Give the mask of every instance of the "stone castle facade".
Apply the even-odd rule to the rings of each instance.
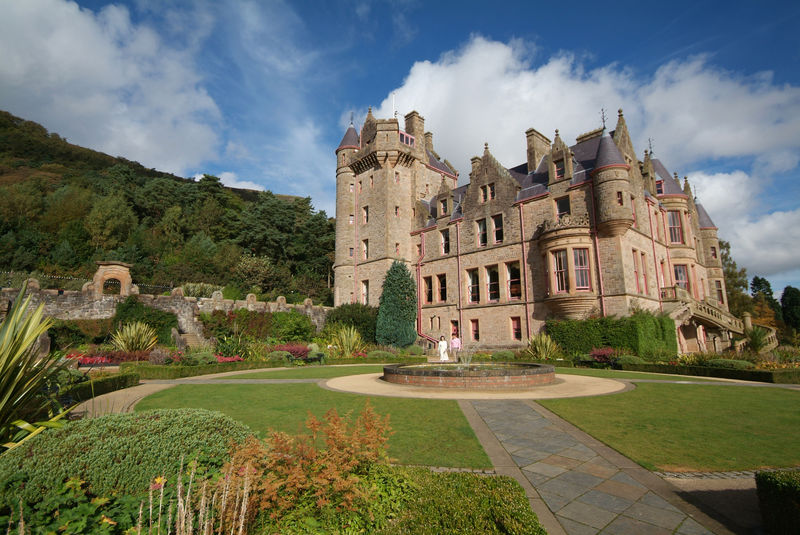
[[[457,331],[467,346],[484,348],[521,346],[542,329],[546,318],[582,318],[595,315],[629,315],[635,308],[667,313],[675,320],[681,352],[720,350],[730,345],[731,334],[743,332],[742,322],[728,313],[717,229],[704,208],[696,201],[685,178],[683,183],[648,151],[638,160],[621,110],[614,130],[596,129],[578,137],[575,144],[569,147],[556,132],[552,141],[531,127],[526,133],[527,161],[512,168],[497,162],[486,145],[482,156],[472,158],[468,184],[458,186],[458,172],[435,152],[432,134],[424,130],[424,119],[416,112],[407,113],[403,130],[396,119],[376,119],[370,111],[359,134],[351,123],[337,149],[336,204],[335,305],[360,301],[377,307],[384,275],[394,260],[404,261],[416,278],[418,290],[418,333],[432,340]]]

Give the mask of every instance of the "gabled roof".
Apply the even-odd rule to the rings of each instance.
[[[448,175],[454,177],[455,175],[454,171],[448,167],[445,163],[436,158],[436,157],[431,151],[426,149],[428,160],[428,165],[435,169]]]
[[[337,151],[344,148],[359,148],[360,145],[359,136],[355,129],[353,124],[351,123],[344,135],[337,149]]]
[[[696,206],[698,214],[698,224],[701,229],[716,229],[717,227],[713,222],[705,209],[702,204],[696,202]]]

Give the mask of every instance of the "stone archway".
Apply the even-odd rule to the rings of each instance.
[[[108,280],[117,280],[120,284],[120,291],[119,295],[124,297],[133,294],[138,294],[138,287],[132,284],[130,272],[131,264],[121,262],[109,261],[97,261],[98,269],[93,278],[92,282],[86,283],[83,288],[84,293],[92,293],[95,298],[101,298],[103,294],[104,283]]]

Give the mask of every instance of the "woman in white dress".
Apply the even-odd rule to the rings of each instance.
[[[448,362],[448,344],[445,340],[445,336],[441,336],[438,345],[438,351],[441,362]]]

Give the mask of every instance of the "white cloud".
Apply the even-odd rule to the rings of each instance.
[[[552,139],[556,127],[569,143],[579,134],[600,126],[600,109],[613,110],[624,106],[626,120],[638,153],[645,149],[648,137],[653,137],[655,153],[670,169],[690,176],[700,199],[721,230],[720,235],[731,242],[735,259],[753,274],[774,275],[800,267],[800,209],[769,213],[762,205],[762,199],[772,192],[763,190],[780,177],[773,175],[797,170],[800,159],[800,87],[773,84],[770,72],[747,77],[713,67],[704,56],[668,62],[646,79],[617,64],[586,70],[576,57],[563,53],[534,64],[535,52],[522,41],[502,43],[475,36],[460,49],[443,54],[437,61],[415,62],[402,85],[388,94],[374,114],[384,118],[392,115],[392,92],[401,116],[414,108],[425,117],[427,130],[433,131],[436,150],[460,169],[462,184],[467,180],[470,156],[481,154],[484,141],[500,162],[510,166],[526,162],[525,129],[533,127]],[[723,172],[690,172],[693,168],[712,169],[716,163],[735,158],[738,165],[752,169]],[[609,127],[613,128],[616,119],[612,111]]]
[[[258,190],[262,191],[265,189],[263,185],[257,184],[251,181],[241,180],[240,181],[236,173],[227,171],[219,174],[219,176],[221,183],[228,187],[242,189]]]
[[[148,27],[133,25],[126,7],[111,5],[96,13],[59,0],[0,1],[0,49],[4,52],[0,65],[0,106],[14,114],[46,124],[48,128],[68,137],[72,142],[138,161],[146,166],[180,174],[190,166],[215,157],[218,143],[215,125],[219,118],[217,106],[200,84],[201,80],[189,55],[164,44],[157,33]]]

